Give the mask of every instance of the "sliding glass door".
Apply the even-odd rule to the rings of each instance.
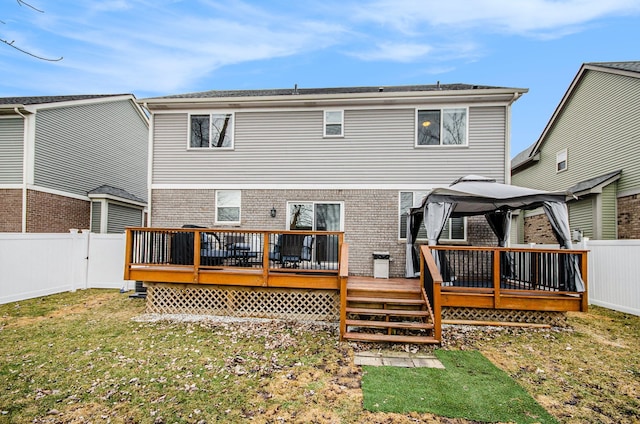
[[[343,231],[343,216],[344,210],[342,202],[288,202],[288,216],[289,230],[310,231]],[[338,237],[335,235],[323,235],[316,237],[315,241],[314,256],[314,260],[318,262],[337,262],[338,258]]]

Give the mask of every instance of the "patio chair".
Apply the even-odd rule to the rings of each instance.
[[[275,262],[280,264],[285,268],[299,268],[301,261],[310,261],[312,257],[312,250],[314,242],[314,237],[310,235],[298,234],[282,234],[278,236],[274,249],[270,254],[270,259]]]
[[[259,252],[252,249],[252,243],[247,243],[246,240],[245,235],[241,234],[230,234],[225,237],[225,247],[228,253],[229,258],[233,259],[235,265],[240,266],[249,266],[251,260],[257,258]]]

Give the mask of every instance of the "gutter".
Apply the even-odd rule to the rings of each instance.
[[[22,117],[24,122],[23,135],[23,166],[22,199],[21,222],[21,232],[26,234],[27,224],[27,180],[28,174],[27,167],[27,163],[29,151],[29,143],[27,139],[29,132],[28,126],[29,122],[28,117],[19,110],[19,107],[24,108],[24,105],[14,107],[13,109],[15,113]]]
[[[524,94],[521,92],[514,92],[512,99],[507,103],[508,111],[506,119],[506,128],[505,128],[508,139],[505,144],[505,164],[504,168],[505,172],[504,178],[505,184],[511,184],[511,161],[510,157],[511,135],[511,105],[520,98]]]
[[[528,90],[519,88],[511,89],[495,88],[491,89],[473,89],[442,91],[386,92],[311,94],[270,95],[261,96],[257,95],[250,96],[222,97],[189,97],[151,98],[138,100],[148,108],[159,109],[175,109],[213,106],[238,108],[249,107],[319,106],[344,105],[401,104],[414,105],[418,102],[431,101],[457,102],[464,101],[496,101],[513,102]]]

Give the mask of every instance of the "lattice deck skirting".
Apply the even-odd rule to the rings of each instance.
[[[442,320],[453,321],[477,321],[526,324],[538,324],[549,325],[553,327],[568,327],[566,312],[544,311],[512,310],[473,308],[461,307],[442,307]]]
[[[146,307],[147,313],[170,314],[188,314],[270,318],[283,319],[325,321],[334,322],[339,320],[340,314],[340,300],[338,291],[332,290],[321,290],[228,286],[166,284],[146,283],[147,288]]]

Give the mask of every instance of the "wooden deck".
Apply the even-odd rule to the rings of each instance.
[[[336,242],[332,251],[317,252],[292,266],[274,259],[272,246],[279,236],[290,232],[205,229],[159,229],[137,228],[127,230],[125,279],[145,282],[159,293],[165,287],[164,300],[175,295],[168,291],[189,292],[189,303],[175,297],[175,304],[196,305],[200,288],[221,311],[243,310],[243,302],[253,303],[260,316],[269,316],[269,309],[282,311],[283,295],[291,307],[302,309],[306,307],[319,311],[316,315],[340,320],[340,336],[346,340],[399,342],[404,343],[440,343],[443,308],[475,308],[480,310],[525,311],[587,311],[587,292],[568,291],[561,272],[565,255],[577,255],[586,284],[586,251],[571,251],[437,246],[438,251],[448,257],[443,277],[428,246],[420,246],[420,278],[410,279],[399,278],[381,279],[349,275],[349,250],[342,233],[310,232],[306,236]],[[236,250],[216,244],[216,252],[204,244],[215,238],[222,241],[232,236],[251,241],[242,245],[241,256]],[[504,253],[515,254],[505,273]],[[300,310],[297,316],[305,316],[305,310]],[[184,243],[184,233],[189,235],[188,242]],[[175,249],[181,239],[183,247]]]

